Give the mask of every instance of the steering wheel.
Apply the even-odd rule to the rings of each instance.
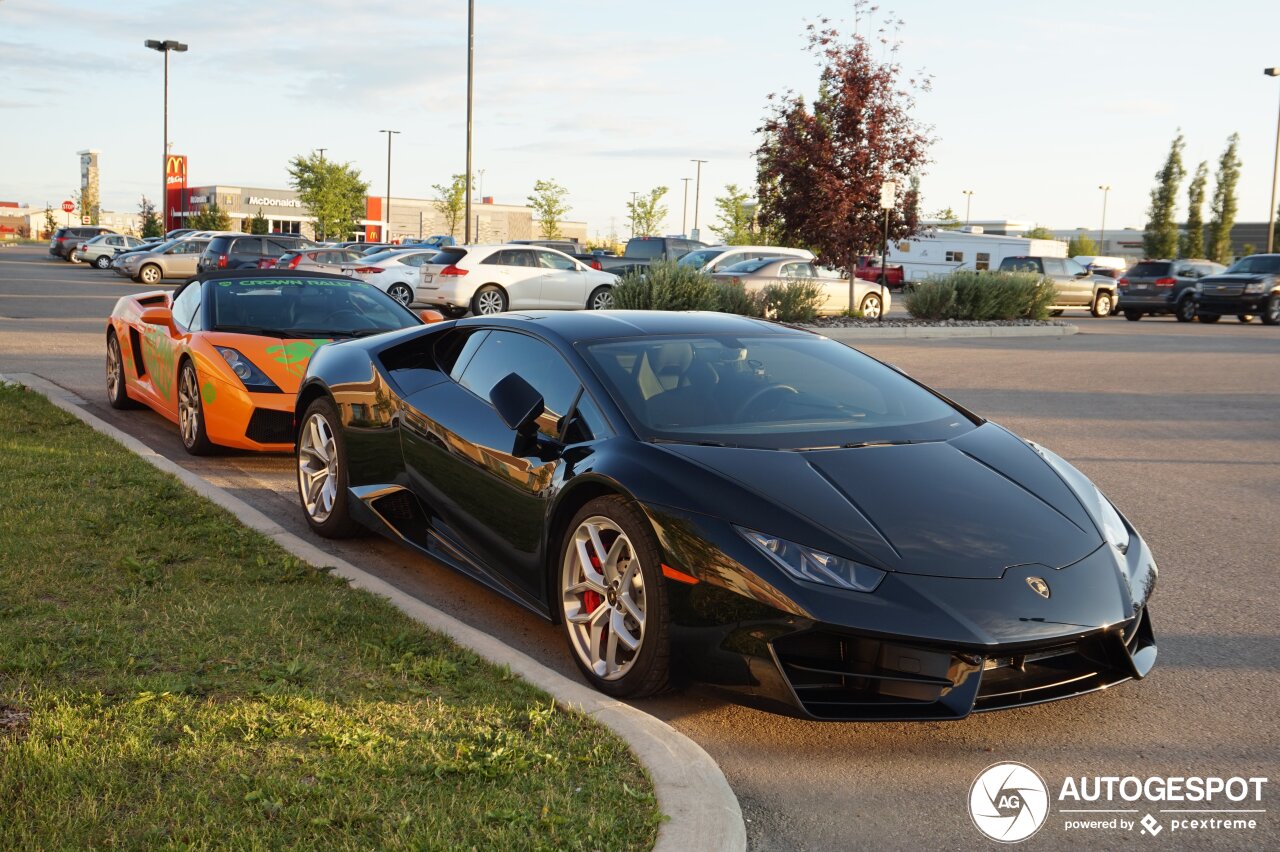
[[[733,412],[732,419],[737,422],[742,419],[743,415],[763,398],[770,395],[783,392],[798,396],[800,392],[792,386],[784,384],[770,384],[757,389],[748,396]]]

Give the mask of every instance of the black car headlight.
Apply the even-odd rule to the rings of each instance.
[[[229,347],[215,347],[231,369],[249,391],[280,392],[278,386],[257,367],[237,350]]]
[[[1260,294],[1264,292],[1266,287],[1266,282],[1262,281],[1253,282],[1247,283],[1244,288],[1243,293],[1251,295],[1256,294]]]
[[[862,592],[873,592],[886,575],[885,571],[841,557],[803,546],[774,536],[735,526],[737,532],[792,577],[800,580]]]
[[[1073,466],[1055,453],[1033,442],[1027,441],[1029,445],[1063,478],[1074,493],[1081,499],[1090,515],[1095,518],[1105,539],[1121,553],[1126,554],[1130,544],[1130,533],[1119,513],[1096,485]]]

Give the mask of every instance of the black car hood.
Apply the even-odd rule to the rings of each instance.
[[[848,555],[900,573],[961,578],[1000,578],[1010,566],[1036,564],[1058,569],[1084,558],[1102,543],[1101,536],[1080,502],[1047,463],[1024,442],[996,425],[987,423],[953,440],[928,443],[795,452],[667,443],[663,448],[746,488],[821,527],[844,544]],[[724,519],[770,534],[769,518],[734,517],[732,508],[724,507]]]

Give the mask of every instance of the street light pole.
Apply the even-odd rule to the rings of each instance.
[[[391,234],[391,148],[392,136],[400,133],[400,131],[383,129],[378,132],[387,133],[387,174],[386,207],[384,212],[385,220],[387,224],[383,238],[383,242],[389,242]]]
[[[699,228],[700,185],[700,170],[702,164],[708,162],[707,160],[695,159],[690,160],[696,163],[695,194],[694,219],[693,228],[696,232]]]
[[[1099,185],[1099,189],[1103,191],[1104,196],[1103,200],[1101,226],[1099,243],[1098,247],[1099,251],[1105,251],[1105,228],[1107,200],[1111,185]]]
[[[630,212],[630,235],[633,239],[635,236],[635,227],[636,203],[638,192],[632,190],[632,200]]]
[[[1273,177],[1269,209],[1267,244],[1267,252],[1272,253],[1274,249],[1275,225],[1277,203],[1276,199],[1277,189],[1277,172],[1280,172],[1280,114],[1278,114],[1275,159],[1273,167]],[[1280,76],[1280,67],[1264,68],[1264,74],[1271,77]]]
[[[970,223],[970,216],[971,202],[974,191],[970,190],[963,190],[962,192],[966,197],[966,211],[965,226],[968,227]]]
[[[692,178],[685,177],[681,179],[684,183],[682,209],[682,224],[681,235],[687,237],[688,235],[687,224],[688,204],[687,206],[688,184]]]
[[[167,192],[167,160],[169,153],[168,128],[168,95],[169,55],[170,51],[183,52],[188,51],[188,45],[174,40],[148,40],[144,41],[144,46],[162,53],[164,57],[163,127],[162,176],[162,191],[160,197],[161,208],[163,212],[162,224],[167,231],[169,222]]]
[[[467,86],[466,111],[465,201],[464,225],[464,243],[469,245],[472,241],[471,221],[472,209],[472,168],[473,146],[473,88],[474,66],[474,0],[468,0]]]

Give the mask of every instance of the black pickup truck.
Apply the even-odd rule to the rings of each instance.
[[[1269,325],[1280,325],[1280,254],[1258,254],[1241,258],[1222,273],[1200,279],[1195,285],[1196,315],[1201,322],[1217,322],[1223,314],[1234,315],[1246,323],[1254,315],[1260,315],[1263,323]]]
[[[693,250],[707,247],[703,242],[684,238],[670,237],[634,237],[628,240],[622,256],[597,256],[602,270],[621,276],[635,269],[646,267],[655,259],[666,259],[675,260]]]

